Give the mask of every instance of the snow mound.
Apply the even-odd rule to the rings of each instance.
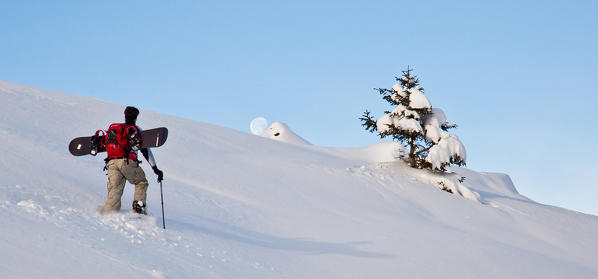
[[[311,143],[299,136],[290,129],[287,124],[280,122],[273,122],[270,126],[263,134],[262,136],[268,138],[279,141],[292,144],[307,145],[312,145]]]
[[[467,183],[473,189],[482,193],[490,193],[493,195],[498,195],[517,199],[530,200],[525,197],[520,195],[513,183],[511,179],[507,174],[499,173],[475,172],[468,169],[455,167],[450,169],[467,178],[466,179]]]

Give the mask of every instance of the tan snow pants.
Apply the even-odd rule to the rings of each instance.
[[[131,160],[123,159],[112,159],[107,163],[108,175],[108,181],[107,185],[108,191],[107,199],[102,211],[104,213],[119,211],[121,207],[121,199],[126,182],[127,181],[135,185],[134,201],[142,201],[145,205],[146,201],[146,193],[148,186],[148,182],[142,169],[137,163]]]

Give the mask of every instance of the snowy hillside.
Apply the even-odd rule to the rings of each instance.
[[[436,183],[443,178],[409,168],[400,162],[392,162],[393,143],[383,143],[369,147],[348,149],[324,148],[297,141],[292,144],[212,125],[141,110],[138,123],[143,129],[165,126],[170,130],[168,142],[154,151],[158,166],[165,172],[164,190],[167,231],[161,229],[159,186],[146,161],[142,164],[151,183],[148,192],[149,207],[155,216],[137,220],[125,213],[102,216],[96,212],[106,196],[106,175],[102,172],[103,156],[72,157],[66,148],[71,138],[86,135],[121,120],[124,105],[32,88],[0,81],[0,232],[0,278],[383,278],[596,278],[598,271],[598,217],[536,203],[518,194],[508,176],[459,168],[452,177],[466,176],[462,191],[474,196],[452,194],[439,190]],[[133,188],[126,185],[122,211],[129,210]]]

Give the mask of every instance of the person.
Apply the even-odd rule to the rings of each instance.
[[[108,178],[107,188],[108,192],[107,198],[104,206],[101,212],[106,213],[120,211],[121,205],[121,198],[127,181],[135,185],[134,199],[132,207],[134,212],[141,214],[146,214],[146,200],[148,184],[144,171],[139,165],[142,162],[138,160],[137,151],[140,151],[152,168],[154,172],[158,177],[158,182],[163,181],[163,172],[159,170],[151,150],[147,148],[139,148],[141,145],[141,130],[136,124],[137,117],[139,114],[139,109],[128,105],[124,111],[125,123],[117,123],[111,124],[107,134],[107,139],[106,150],[109,156],[105,159]]]

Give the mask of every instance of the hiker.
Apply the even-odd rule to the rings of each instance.
[[[121,199],[126,182],[127,181],[135,185],[134,201],[132,206],[134,212],[141,214],[146,214],[146,194],[148,183],[143,170],[139,165],[142,162],[138,160],[137,151],[141,152],[158,177],[158,182],[163,181],[163,172],[157,168],[155,160],[151,151],[147,148],[140,148],[141,144],[141,130],[136,124],[137,117],[139,113],[138,109],[129,105],[124,111],[125,123],[117,123],[111,124],[107,132],[106,152],[109,154],[105,160],[108,173],[108,181],[107,185],[108,193],[106,201],[102,211],[104,213],[119,211],[121,207]]]

